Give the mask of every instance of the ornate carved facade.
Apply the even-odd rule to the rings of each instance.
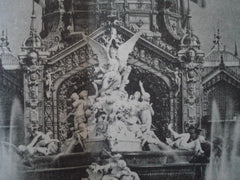
[[[57,61],[49,59],[49,63],[46,67],[47,76],[51,77],[51,87],[49,97],[45,95],[45,114],[46,128],[52,128],[58,136],[60,135],[58,130],[61,124],[67,123],[66,119],[67,113],[67,100],[74,91],[79,92],[85,88],[89,88],[91,83],[95,78],[90,76],[93,74],[94,68],[93,68],[97,63],[97,58],[89,48],[86,41],[83,40],[78,43],[78,49],[72,52],[63,53],[65,57],[61,58],[59,57]],[[136,89],[134,85],[140,80],[149,82],[149,90],[155,98],[157,113],[155,119],[161,123],[173,121],[171,122],[176,122],[175,117],[181,118],[174,106],[175,101],[173,100],[180,89],[180,84],[177,84],[175,75],[174,73],[177,66],[177,62],[169,63],[166,58],[160,56],[159,54],[152,52],[150,48],[144,47],[141,45],[137,45],[134,52],[131,55],[128,63],[132,66],[133,70],[129,77],[132,79],[127,88],[130,95]],[[101,42],[102,36],[97,36],[97,40]],[[45,86],[45,92],[49,88]],[[121,35],[127,38],[127,35]],[[163,87],[159,90],[157,87]],[[105,34],[103,31],[100,34]],[[61,122],[62,120],[66,122]]]
[[[164,139],[161,134],[166,128],[166,124],[172,122],[179,131],[184,131],[188,125],[199,125],[202,117],[201,104],[201,75],[200,75],[203,53],[200,49],[200,44],[197,37],[191,35],[191,32],[184,33],[186,24],[184,10],[185,6],[182,1],[173,1],[171,2],[163,0],[158,1],[136,0],[129,1],[125,0],[113,1],[102,0],[98,1],[82,1],[52,0],[46,2],[46,7],[43,12],[43,29],[41,33],[43,40],[37,35],[32,26],[30,37],[25,42],[23,48],[23,52],[19,57],[24,73],[25,117],[25,123],[33,122],[39,125],[45,132],[49,130],[53,131],[55,138],[64,139],[67,134],[67,127],[71,119],[67,115],[71,106],[69,100],[71,93],[91,88],[91,82],[95,79],[93,71],[98,62],[98,58],[94,53],[89,46],[85,36],[88,36],[104,45],[104,41],[109,38],[111,26],[117,28],[117,36],[120,43],[125,42],[140,28],[145,32],[138,41],[128,60],[128,64],[132,67],[132,71],[130,75],[130,82],[126,89],[131,95],[136,88],[135,84],[140,80],[148,84],[148,90],[151,95],[154,109],[156,113],[153,119],[153,123],[156,127],[156,132],[158,136]],[[31,17],[33,22],[35,17]]]

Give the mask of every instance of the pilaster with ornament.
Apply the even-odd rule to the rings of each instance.
[[[43,102],[44,97],[43,94],[44,89],[43,78],[43,60],[47,58],[48,54],[35,47],[25,47],[21,54],[19,56],[20,61],[23,72],[23,76],[24,90],[24,105],[25,109],[24,114],[24,120],[26,125],[30,123],[30,125],[35,125],[38,127],[42,127],[44,126],[43,115]]]
[[[200,49],[200,43],[197,36],[193,35],[192,32],[188,32],[183,38],[181,42],[181,49],[178,53],[179,61],[181,61],[183,66],[182,79],[182,117],[183,121],[182,126],[182,131],[187,130],[189,126],[198,127],[201,123],[202,114],[201,103],[202,105],[201,99],[202,93],[201,76],[202,66],[204,54]]]

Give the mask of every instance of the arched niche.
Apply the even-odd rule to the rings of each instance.
[[[83,68],[77,72],[68,76],[66,75],[61,81],[57,82],[56,90],[53,97],[55,104],[54,102],[55,117],[54,115],[55,132],[59,139],[63,139],[71,137],[71,132],[70,128],[73,127],[73,116],[67,116],[72,110],[72,106],[71,95],[75,93],[79,94],[83,90],[88,90],[88,93],[91,97],[95,92],[94,88],[92,84],[95,78],[94,75],[94,66],[89,66],[84,68]],[[129,78],[129,83],[125,88],[130,97],[136,91],[140,91],[139,81],[142,81],[145,89],[151,96],[151,101],[155,114],[153,117],[153,127],[156,133],[160,139],[164,139],[162,133],[164,129],[164,124],[169,122],[171,119],[170,115],[171,109],[171,105],[170,101],[171,93],[170,88],[163,78],[156,74],[147,70],[142,67],[131,65],[132,69]]]

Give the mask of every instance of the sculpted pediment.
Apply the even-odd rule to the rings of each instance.
[[[162,41],[156,42],[152,39],[149,39],[143,35],[142,35],[137,42],[134,48],[132,54],[131,52],[128,59],[128,63],[133,64],[137,64],[141,65],[144,69],[148,70],[155,74],[159,74],[166,79],[168,79],[174,83],[174,71],[181,65],[176,55],[176,50]],[[99,63],[98,58],[91,48],[88,45],[86,37],[83,36],[82,40],[70,46],[63,49],[47,60],[47,66],[45,66],[47,70],[52,76],[52,81],[53,83],[58,79],[69,73],[71,74],[75,73],[84,66],[91,66]],[[102,27],[97,30],[88,36],[90,38],[95,40],[100,43],[104,45],[104,41],[111,35],[108,27]],[[127,29],[121,26],[116,26],[118,39],[120,44],[124,42],[134,35],[134,33]]]

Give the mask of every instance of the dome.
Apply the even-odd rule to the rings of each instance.
[[[40,37],[41,36],[35,35],[33,36],[31,36],[26,39],[23,44],[24,44],[25,47],[41,47],[42,43],[42,41]]]
[[[11,51],[9,47],[8,46],[9,42],[8,44],[7,38],[1,38],[1,42],[2,41],[0,45],[0,58],[2,66],[5,70],[13,70],[20,69],[20,65],[17,57],[14,56]]]
[[[196,35],[192,34],[184,34],[186,35],[182,38],[181,43],[182,46],[189,46],[187,45],[196,46],[200,46],[200,42],[198,37]]]

